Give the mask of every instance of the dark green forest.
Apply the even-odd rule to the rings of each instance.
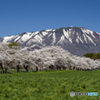
[[[94,60],[99,59],[100,59],[100,52],[98,53],[87,53],[83,56],[90,58]]]

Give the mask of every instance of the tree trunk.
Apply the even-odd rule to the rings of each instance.
[[[26,72],[28,72],[28,66],[26,66],[25,70],[26,68]]]
[[[4,73],[4,71],[2,63],[0,63],[1,68],[3,73]]]
[[[17,65],[17,72],[19,72],[19,65]]]
[[[27,66],[23,65],[26,71],[27,73],[28,71],[28,64]]]
[[[7,69],[6,67],[4,72],[7,73]]]
[[[38,72],[38,67],[36,67],[36,72]]]

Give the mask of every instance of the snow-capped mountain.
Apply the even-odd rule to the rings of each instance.
[[[21,34],[14,36],[8,36],[1,38],[0,37],[0,42],[3,43],[8,43],[13,42],[11,41],[17,42],[23,47],[30,47],[34,45],[38,45],[40,48],[46,46],[60,46],[66,50],[67,50],[71,53],[76,55],[81,56],[88,52],[100,52],[100,34],[95,32],[82,27],[63,27],[58,29],[52,30],[54,29],[45,30],[34,32],[28,33],[30,32],[25,32]]]

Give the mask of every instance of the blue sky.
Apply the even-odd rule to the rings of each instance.
[[[38,31],[46,29],[54,29],[62,27],[75,26],[85,27],[93,31],[99,32],[100,34],[100,0],[0,0],[0,37],[6,36],[9,35],[14,35],[19,34],[23,32],[29,32]]]

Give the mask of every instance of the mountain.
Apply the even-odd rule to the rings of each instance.
[[[83,27],[61,27],[63,28],[55,29],[45,30],[34,32],[25,32],[21,34],[13,36],[8,36],[1,38],[0,37],[0,42],[3,43],[8,43],[13,42],[11,41],[18,42],[23,48],[25,47],[29,48],[31,47],[33,48],[35,44],[38,48],[39,48],[47,46],[60,46],[64,49],[75,55],[82,56],[86,53],[93,52],[100,52],[100,34],[93,31],[87,29]]]

